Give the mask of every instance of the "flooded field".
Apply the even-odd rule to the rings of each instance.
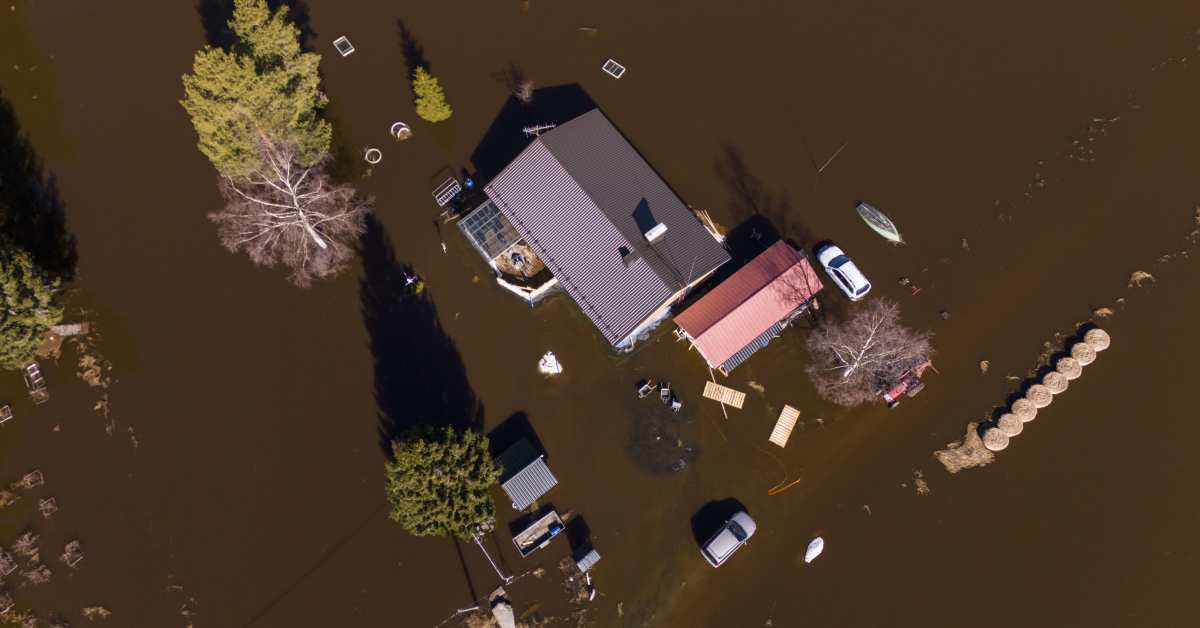
[[[1200,373],[1195,221],[1200,138],[1200,5],[1174,2],[1011,3],[983,8],[964,3],[605,2],[298,3],[322,62],[335,132],[357,186],[375,197],[377,212],[356,271],[305,291],[221,248],[206,215],[222,202],[179,100],[181,81],[221,2],[79,3],[14,0],[0,9],[0,89],[58,187],[80,258],[66,318],[94,324],[96,352],[112,364],[110,386],[90,386],[76,377],[77,347],[44,366],[52,399],[35,408],[16,372],[0,376],[0,397],[18,416],[0,430],[0,482],[40,469],[46,482],[0,513],[0,543],[35,529],[54,579],[12,592],[19,605],[80,622],[80,608],[103,604],[123,626],[435,626],[500,583],[473,544],[410,537],[386,516],[379,410],[447,408],[502,434],[535,432],[559,481],[545,502],[578,517],[571,536],[588,536],[603,557],[594,571],[599,594],[589,605],[571,601],[557,564],[570,552],[564,540],[522,560],[508,539],[515,514],[497,490],[499,525],[488,546],[506,573],[522,575],[509,590],[519,615],[564,626],[1189,626],[1200,514],[1189,481],[1200,469],[1192,450],[1200,435],[1189,393]],[[505,74],[513,63],[539,87],[524,124],[546,123],[560,95],[594,100],[685,201],[731,228],[758,214],[801,245],[832,238],[857,260],[879,294],[899,300],[908,325],[933,331],[936,369],[923,394],[896,407],[844,411],[820,401],[805,377],[804,328],[792,329],[722,382],[748,394],[744,409],[728,413],[699,395],[708,369],[664,328],[630,355],[616,355],[574,303],[560,294],[533,310],[495,284],[484,262],[452,226],[437,230],[431,190],[439,172],[493,168],[477,147],[506,108]],[[1011,394],[1045,350],[1105,306],[1114,345],[989,466],[949,475],[931,456]],[[758,535],[719,571],[708,567],[696,548],[713,501],[740,501],[759,523]],[[444,85],[455,117],[436,127],[417,121],[405,75],[416,54]],[[646,377],[672,380],[685,408],[669,418],[635,397],[635,382]],[[853,210],[867,199],[896,221],[909,244],[894,248],[867,230]],[[409,312],[391,307],[410,268],[424,276],[428,298]],[[801,409],[801,421],[785,450],[766,441],[784,403]],[[547,349],[557,353],[566,373],[548,381],[534,367]],[[87,559],[71,570],[55,558],[75,538]],[[823,557],[805,566],[804,547],[818,533],[827,540]],[[396,144],[386,131],[398,119],[413,124],[414,138]],[[822,294],[830,316],[852,307],[830,288]],[[629,68],[618,82],[598,69],[610,56]],[[330,42],[345,33],[358,51],[341,59]],[[370,171],[356,158],[369,146],[385,155]],[[43,520],[36,502],[50,495],[60,511]],[[1156,279],[1129,287],[1136,269]]]

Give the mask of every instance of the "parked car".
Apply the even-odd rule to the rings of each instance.
[[[837,246],[833,244],[825,244],[816,251],[817,259],[836,285],[853,301],[861,300],[868,294],[871,288],[871,283],[848,256]]]
[[[735,514],[705,543],[702,549],[702,556],[714,567],[719,567],[756,532],[756,524],[746,512],[742,511]]]

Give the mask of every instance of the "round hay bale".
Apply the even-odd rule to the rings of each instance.
[[[1005,413],[998,418],[996,427],[1008,437],[1014,437],[1020,434],[1023,430],[1023,423],[1017,416],[1011,413]]]
[[[1078,361],[1081,366],[1085,366],[1090,364],[1096,360],[1097,355],[1095,349],[1089,344],[1085,342],[1075,343],[1071,348],[1071,357]]]
[[[1030,422],[1035,419],[1037,412],[1037,407],[1032,400],[1021,398],[1014,402],[1011,407],[1011,412],[1024,423]]]
[[[1038,408],[1045,408],[1051,404],[1053,397],[1051,390],[1046,386],[1042,384],[1033,384],[1026,392],[1025,398],[1031,401]]]
[[[1064,375],[1069,380],[1077,379],[1082,373],[1082,366],[1077,359],[1070,357],[1063,357],[1056,362],[1056,371]]]
[[[1002,432],[999,428],[993,427],[986,430],[983,437],[984,444],[987,449],[994,452],[1000,451],[1006,448],[1009,443],[1009,437]]]
[[[1097,352],[1107,349],[1111,343],[1111,339],[1108,333],[1102,329],[1098,328],[1094,328],[1085,333],[1084,342]]]
[[[1068,378],[1063,373],[1056,371],[1049,371],[1042,379],[1042,384],[1053,394],[1058,394],[1067,390],[1069,382]]]

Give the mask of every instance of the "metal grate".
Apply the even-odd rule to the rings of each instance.
[[[617,79],[620,79],[627,69],[624,66],[610,58],[603,64],[602,69],[604,72]]]
[[[333,44],[342,57],[347,57],[355,51],[354,47],[346,36],[341,36],[334,41]]]

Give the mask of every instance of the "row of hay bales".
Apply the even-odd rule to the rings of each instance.
[[[1083,340],[1070,346],[1070,355],[1058,359],[1053,370],[1045,374],[1040,382],[1029,387],[1024,396],[1012,403],[1009,412],[1003,414],[983,432],[983,443],[988,450],[995,452],[1005,449],[1011,438],[1021,434],[1024,424],[1034,420],[1039,410],[1050,405],[1054,396],[1067,390],[1070,381],[1081,377],[1084,367],[1095,361],[1099,352],[1109,348],[1111,341],[1109,334],[1099,327],[1086,331]]]

